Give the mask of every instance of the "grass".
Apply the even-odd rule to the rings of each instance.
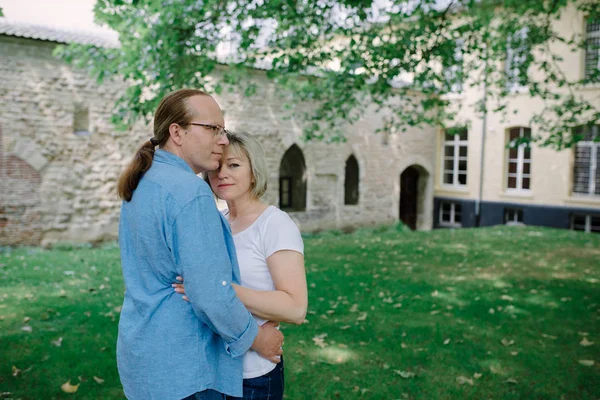
[[[286,399],[600,399],[600,235],[541,228],[503,227],[408,233],[399,227],[384,227],[376,229],[363,229],[350,234],[330,232],[305,237],[310,303],[306,323],[300,326],[284,326],[286,358]],[[4,249],[0,256],[0,397],[19,399],[50,399],[54,398],[101,399],[123,398],[114,358],[118,316],[123,293],[117,246],[109,245],[100,248]],[[81,383],[76,394],[63,393],[61,385],[70,380],[72,384]]]

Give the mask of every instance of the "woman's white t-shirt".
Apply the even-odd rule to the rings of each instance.
[[[268,257],[278,251],[285,250],[291,250],[304,254],[304,248],[299,229],[289,215],[273,206],[269,206],[249,227],[233,236],[241,275],[241,285],[256,290],[270,291],[276,290],[266,262]],[[243,363],[244,367],[243,378],[247,379],[262,376],[275,368],[275,364],[261,357],[254,350],[250,350],[245,354]],[[264,324],[267,320],[254,316],[259,325]],[[283,264],[277,268],[286,268]],[[228,210],[223,214],[227,216]]]

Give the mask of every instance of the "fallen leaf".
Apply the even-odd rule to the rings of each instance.
[[[26,317],[23,319],[23,323],[26,323],[30,321],[31,319],[30,317]]]
[[[542,337],[554,340],[558,339],[556,338],[558,337],[542,333],[541,335]]]
[[[105,380],[95,376],[93,376],[93,379],[99,384],[103,384]]]
[[[579,363],[582,365],[591,367],[592,366],[596,363],[595,362],[594,360],[579,360]]]
[[[63,271],[64,275],[71,276],[75,274],[75,272],[73,271],[64,271],[64,273]]]
[[[512,351],[510,354],[513,356],[516,356],[520,353],[517,351]]]
[[[505,382],[505,383],[516,384],[518,383],[516,379],[514,378],[508,378]]]
[[[71,385],[70,380],[62,385],[61,384],[61,388],[64,392],[69,393],[76,393],[80,384],[75,385]]]
[[[401,377],[405,379],[409,379],[415,377],[416,375],[415,373],[407,371],[394,370],[394,372],[401,376]]]
[[[451,339],[447,338],[449,339],[446,339],[443,343],[444,345],[448,345],[450,343]]]
[[[367,316],[367,312],[362,312],[359,316],[358,318],[357,316],[357,321],[362,321],[366,320]]]
[[[510,346],[514,344],[515,343],[514,340],[509,340],[505,338],[504,337],[501,341],[501,344],[504,346]]]
[[[20,374],[21,370],[17,368],[17,367],[13,365],[12,368],[12,375],[16,377],[17,376]]]
[[[587,337],[583,336],[585,337],[581,340],[580,345],[586,347],[591,346],[595,343],[588,340]]]
[[[51,344],[57,347],[61,347],[61,346],[63,339],[62,337],[59,337],[57,340],[51,341]]]
[[[474,373],[473,377],[476,379],[480,379],[482,377],[482,373]]]
[[[473,386],[473,380],[469,378],[463,376],[459,376],[456,378],[456,382],[461,385],[468,384],[472,386]]]
[[[23,331],[28,332],[32,332],[32,327],[27,325],[25,326],[24,326],[20,329]]]
[[[327,333],[323,333],[312,338],[313,341],[318,347],[322,348],[326,347],[325,341],[325,337],[327,337]]]

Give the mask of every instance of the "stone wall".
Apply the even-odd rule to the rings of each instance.
[[[141,123],[129,132],[116,131],[109,122],[115,100],[124,88],[123,82],[110,82],[98,85],[83,72],[74,70],[51,56],[56,43],[0,35],[0,74],[3,78],[0,82],[0,124],[4,127],[2,139],[3,146],[1,167],[2,191],[0,198],[0,245],[31,244],[61,242],[91,242],[116,238],[120,206],[115,187],[117,177],[140,144],[151,136],[151,129]],[[306,165],[307,193],[306,211],[290,212],[303,231],[359,226],[398,221],[400,175],[405,168],[417,164],[423,172],[424,189],[420,200],[418,228],[429,229],[432,224],[432,179],[434,171],[435,133],[433,129],[413,130],[386,138],[373,133],[381,124],[383,116],[370,109],[366,116],[352,126],[342,126],[349,140],[341,145],[301,141],[302,125],[284,110],[281,95],[259,70],[252,76],[259,84],[259,93],[249,98],[235,92],[216,96],[224,111],[227,127],[234,130],[242,130],[258,135],[266,150],[270,172],[265,202],[278,205],[279,168],[283,154],[294,143],[302,150]],[[358,205],[344,205],[344,175],[345,161],[353,153],[359,162],[360,192]],[[82,109],[88,112],[89,132],[74,132],[74,118]]]

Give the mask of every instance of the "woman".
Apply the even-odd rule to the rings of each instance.
[[[218,170],[208,172],[206,178],[216,196],[227,202],[228,210],[224,214],[230,224],[241,273],[241,286],[233,285],[238,297],[254,316],[259,325],[272,321],[302,324],[307,310],[307,289],[304,265],[303,244],[298,228],[288,215],[277,208],[263,203],[260,199],[267,189],[267,177],[266,158],[259,142],[247,133],[227,133],[229,145],[225,146]],[[244,357],[244,399],[282,399],[284,386],[283,377],[283,359],[276,365],[251,350]],[[176,292],[185,294],[183,284],[175,284]]]

